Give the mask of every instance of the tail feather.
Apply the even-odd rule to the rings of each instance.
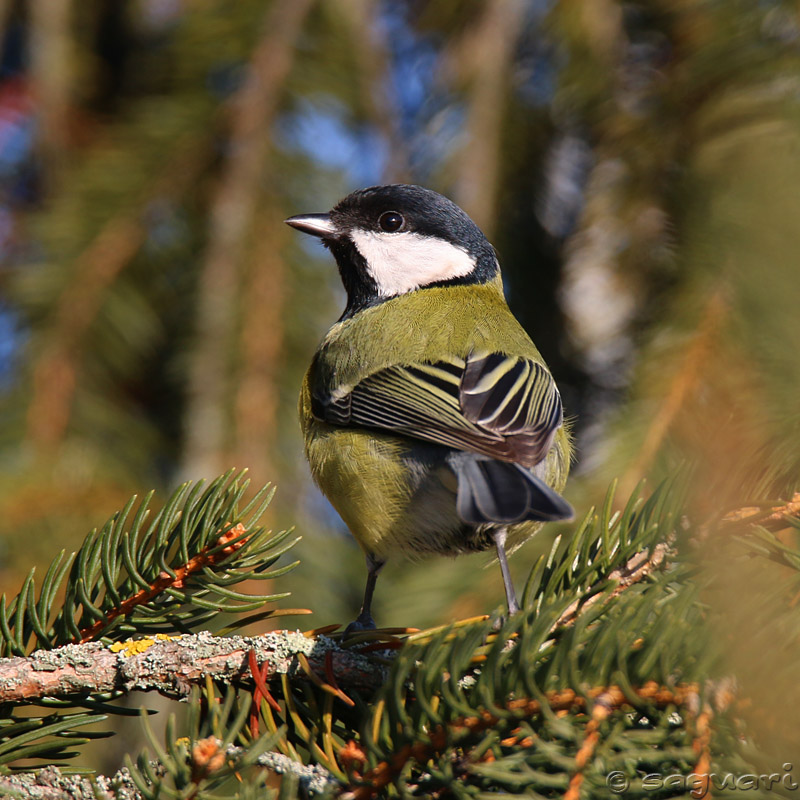
[[[451,464],[458,478],[457,509],[459,515],[466,523],[479,524],[493,523],[510,524],[526,521],[552,521],[572,518],[574,512],[569,503],[543,481],[526,468],[518,464],[498,461],[471,455],[452,460]]]

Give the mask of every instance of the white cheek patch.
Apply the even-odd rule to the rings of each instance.
[[[393,297],[436,282],[466,276],[476,268],[475,261],[465,250],[443,240],[412,232],[386,233],[367,231],[355,229],[350,235],[358,250],[366,261],[369,272],[377,285],[379,294],[384,297]]]

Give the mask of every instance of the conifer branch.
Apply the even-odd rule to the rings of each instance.
[[[111,777],[64,773],[56,766],[49,766],[37,771],[4,776],[0,776],[0,796],[13,800],[27,798],[42,800],[98,800],[145,800],[145,794],[139,791],[130,770],[124,766]],[[299,783],[313,794],[338,785],[334,778],[320,765],[305,765],[273,751],[268,751],[259,755],[255,761],[258,766],[279,774],[297,776]],[[219,766],[219,750],[213,751],[215,742],[204,740],[195,743],[191,754],[193,767],[205,766],[210,775]],[[221,753],[226,761],[236,761],[244,752],[244,748],[230,746]],[[153,770],[159,772],[159,764],[152,763]]]
[[[285,573],[298,563],[268,570],[294,542],[286,542],[289,532],[273,533],[255,525],[273,496],[266,486],[243,508],[239,508],[250,483],[231,471],[205,486],[203,481],[178,487],[160,511],[150,518],[151,492],[137,506],[135,496],[102,527],[89,535],[77,553],[57,556],[44,576],[37,594],[32,570],[16,597],[0,596],[0,655],[26,656],[34,648],[50,649],[100,638],[122,640],[136,634],[149,636],[165,632],[188,633],[191,629],[206,625],[221,613],[259,611],[241,624],[287,613],[278,609],[260,611],[264,604],[286,594],[254,594],[237,591],[234,587],[248,580],[267,580]],[[63,599],[58,600],[63,585]]]
[[[731,745],[728,720],[712,725],[713,715],[736,710],[733,678],[719,678],[718,653],[686,633],[705,623],[682,548],[693,540],[675,500],[675,483],[664,483],[645,501],[632,497],[622,512],[613,513],[613,485],[602,508],[589,511],[572,536],[557,541],[532,569],[526,588],[525,610],[493,631],[491,618],[479,617],[424,631],[390,627],[349,637],[347,650],[332,625],[302,633],[282,631],[255,637],[216,638],[207,632],[173,637],[149,627],[150,638],[123,641],[121,624],[150,608],[155,613],[188,583],[195,588],[180,601],[188,605],[223,568],[232,581],[276,559],[275,542],[253,525],[254,506],[234,514],[242,489],[224,479],[189,499],[186,488],[174,495],[147,534],[141,522],[147,504],[129,525],[124,511],[77,555],[77,584],[96,586],[92,564],[128,531],[137,531],[142,567],[133,569],[146,580],[121,582],[113,565],[107,565],[101,586],[121,586],[103,602],[86,598],[101,614],[82,617],[71,612],[77,634],[103,619],[102,640],[41,650],[26,658],[19,641],[16,658],[0,659],[0,703],[12,710],[0,732],[0,768],[32,757],[51,765],[74,755],[76,747],[101,734],[89,728],[121,710],[110,701],[132,690],[155,691],[180,700],[192,696],[180,731],[173,717],[161,738],[142,720],[152,748],[127,761],[132,790],[102,789],[111,800],[151,800],[165,796],[209,798],[235,776],[241,777],[238,797],[260,796],[274,772],[281,774],[283,797],[306,796],[311,790],[356,800],[371,800],[396,790],[439,798],[460,787],[515,793],[522,788],[575,800],[599,790],[608,771],[618,766],[636,781],[636,771],[694,767],[700,776],[716,768],[716,751]],[[787,503],[743,509],[718,521],[748,551],[800,570],[800,556],[765,527],[785,524],[800,502],[797,496]],[[635,771],[618,754],[644,732],[650,739]],[[50,607],[55,577],[42,582],[44,601],[29,601],[20,614]],[[39,774],[69,796],[82,798],[83,787],[67,788],[57,773]],[[12,713],[21,703],[48,707],[48,717]],[[158,555],[148,573],[143,558],[152,534]],[[557,770],[543,774],[537,767],[558,755]],[[391,669],[384,668],[387,650],[393,650]],[[16,613],[4,617],[17,629]]]
[[[800,518],[800,491],[793,495],[791,500],[786,503],[770,508],[766,513],[763,508],[756,506],[744,507],[730,512],[723,517],[723,524],[731,524],[739,522],[746,522],[750,524],[758,524],[771,529],[779,529],[785,527],[787,522],[792,518]]]
[[[723,515],[721,519],[717,518],[700,526],[697,530],[695,541],[702,542],[716,530],[725,531],[735,531],[738,527],[753,528],[759,526],[770,531],[778,531],[788,527],[792,520],[800,520],[800,492],[796,492],[788,502],[776,505],[772,504],[764,506],[747,506],[732,510]]]
[[[618,581],[618,585],[610,593],[596,594],[583,601],[581,596],[573,602],[558,619],[552,627],[552,631],[574,624],[579,615],[595,604],[602,601],[607,603],[621,594],[627,589],[643,580],[663,565],[669,550],[669,543],[661,543],[656,545],[651,550],[640,551],[627,561],[625,565],[612,571],[603,581],[612,580]],[[586,594],[592,594],[591,588]]]
[[[636,553],[623,566],[613,570],[601,581],[605,583],[609,580],[619,581],[617,585],[611,592],[594,594],[595,589],[591,588],[569,606],[553,625],[552,632],[575,623],[579,615],[601,601],[607,603],[664,566],[671,546],[671,539]],[[794,494],[791,500],[781,505],[765,508],[756,506],[739,508],[726,514],[721,521],[723,527],[729,527],[742,523],[750,526],[759,525],[770,530],[778,530],[786,527],[790,519],[800,519],[800,492]],[[700,527],[699,538],[704,538],[710,530],[710,525]],[[581,599],[588,595],[588,600]]]
[[[138,791],[127,768],[123,768],[110,778],[103,776],[90,777],[86,775],[62,773],[58,766],[49,766],[35,772],[0,776],[0,796],[13,800],[27,798],[36,798],[40,800],[95,800],[99,797],[110,800],[144,800],[144,796]]]
[[[246,528],[241,522],[219,536],[216,542],[210,544],[170,573],[163,570],[148,588],[140,590],[106,612],[105,616],[90,626],[81,630],[79,644],[91,641],[112,623],[117,617],[128,615],[137,607],[151,601],[167,589],[185,589],[186,580],[193,574],[205,568],[216,566],[245,545],[249,537]]]
[[[0,659],[0,702],[30,701],[45,698],[70,698],[80,694],[155,690],[164,695],[177,698],[186,697],[192,685],[204,683],[206,676],[225,682],[251,682],[248,654],[253,650],[266,680],[281,674],[295,674],[305,680],[305,672],[298,668],[298,657],[302,654],[315,672],[325,674],[327,658],[338,683],[349,688],[373,690],[384,680],[384,669],[354,651],[340,648],[328,637],[310,638],[299,632],[277,631],[254,637],[215,637],[206,632],[175,637],[163,636],[114,644],[110,647],[98,642],[69,645],[50,651],[39,651],[28,657]]]
[[[535,699],[521,698],[507,702],[504,708],[519,720],[540,715],[546,705],[551,712],[579,712],[587,709],[590,700],[592,719],[586,729],[586,737],[576,759],[579,771],[587,764],[598,738],[591,735],[608,714],[630,703],[630,693],[634,694],[641,700],[657,708],[695,704],[699,688],[697,684],[682,684],[672,688],[649,682],[641,687],[629,689],[628,694],[618,686],[596,687],[581,695],[570,689],[545,692],[545,702]],[[402,772],[410,760],[421,764],[452,747],[453,736],[475,735],[494,728],[501,723],[502,718],[484,709],[473,716],[458,717],[446,726],[438,726],[429,733],[428,740],[405,746],[397,753],[392,761],[382,761],[361,776],[355,767],[352,772],[361,785],[341,796],[343,800],[372,800]],[[350,741],[344,759],[350,766],[367,761],[367,753]],[[576,799],[581,780],[577,780],[573,791],[572,780],[565,798]],[[521,743],[515,736],[515,744]]]

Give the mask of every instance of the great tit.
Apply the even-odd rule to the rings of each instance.
[[[391,555],[416,557],[430,553],[450,555],[496,548],[510,615],[519,609],[506,558],[548,521],[572,518],[572,508],[560,495],[568,476],[571,448],[558,389],[539,352],[506,305],[496,251],[468,215],[445,196],[415,185],[384,185],[359,190],[345,197],[329,213],[297,215],[285,220],[291,227],[320,238],[335,258],[347,296],[346,308],[317,349],[303,383],[298,410],[312,477],[341,516],[366,555],[368,575],[361,614],[348,630],[372,629],[371,603],[378,572]]]

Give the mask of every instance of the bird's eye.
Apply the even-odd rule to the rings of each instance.
[[[382,213],[378,220],[378,223],[381,229],[386,232],[396,232],[404,225],[404,218],[398,212],[390,211]]]

